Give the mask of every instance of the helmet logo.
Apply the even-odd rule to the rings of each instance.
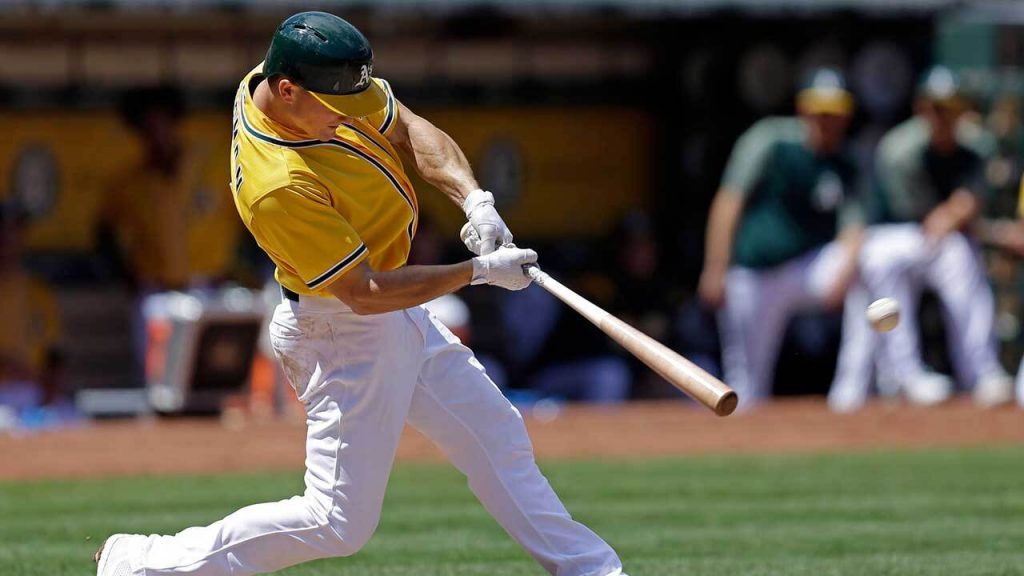
[[[360,77],[356,84],[355,88],[360,89],[364,88],[369,85],[370,79],[370,74],[372,74],[372,64],[365,64],[361,66]]]

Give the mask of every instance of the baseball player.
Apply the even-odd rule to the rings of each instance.
[[[839,71],[821,68],[813,73],[797,95],[798,118],[767,118],[753,125],[737,142],[725,170],[722,185],[713,202],[707,231],[705,262],[698,289],[703,302],[719,309],[719,326],[723,343],[723,361],[726,379],[740,397],[740,408],[748,407],[770,394],[777,353],[789,320],[798,310],[814,307],[838,307],[854,274],[863,220],[855,192],[855,167],[843,142],[854,102]]]
[[[999,220],[989,223],[983,230],[984,239],[993,245],[1024,258],[1024,178],[1022,178],[1019,190],[1017,216],[1017,220]],[[1024,408],[1024,358],[1022,358],[1016,377],[1016,397],[1018,405]]]
[[[406,421],[434,441],[468,479],[469,487],[502,526],[548,573],[564,576],[621,576],[621,562],[609,545],[569,515],[537,467],[520,413],[498,391],[471,352],[420,304],[470,284],[490,284],[517,291],[530,284],[522,265],[536,261],[535,252],[511,247],[512,236],[495,209],[492,195],[479,189],[464,155],[449,137],[399,103],[387,82],[372,76],[372,53],[366,38],[345,20],[320,11],[289,16],[276,30],[265,60],[241,81],[234,105],[231,176],[236,205],[245,225],[276,265],[283,296],[270,325],[274,350],[307,413],[306,492],[289,500],[246,507],[208,526],[190,528],[172,536],[112,535],[97,555],[99,576],[244,575],[270,572],[313,559],[354,554],[369,540],[377,524],[394,454]],[[455,265],[405,266],[417,222],[418,202],[397,151],[404,151],[421,176],[465,209],[481,255]]]
[[[879,143],[875,159],[876,184],[872,198],[872,221],[880,224],[869,227],[861,255],[859,276],[864,288],[851,291],[850,298],[859,300],[859,313],[848,315],[836,378],[828,400],[834,409],[848,411],[862,404],[869,384],[872,353],[878,347],[879,387],[902,391],[912,403],[927,405],[942,402],[952,394],[952,380],[928,368],[922,361],[916,313],[921,290],[926,286],[935,291],[945,311],[953,363],[960,381],[973,388],[974,398],[980,406],[994,406],[1012,400],[1012,382],[998,361],[993,333],[994,302],[982,261],[972,239],[963,232],[978,215],[985,186],[982,157],[975,148],[978,141],[958,119],[964,108],[956,75],[946,67],[935,67],[925,74],[919,86],[914,117],[890,130]],[[894,332],[880,336],[873,335],[864,320],[863,311],[868,301],[881,296],[894,297],[906,312]]]

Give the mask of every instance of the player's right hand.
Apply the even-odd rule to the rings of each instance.
[[[537,263],[537,254],[534,250],[502,246],[489,254],[472,258],[473,271],[472,284],[489,284],[512,290],[521,290],[530,285],[532,279],[524,273],[523,265]]]
[[[725,296],[725,279],[726,273],[722,271],[705,268],[700,277],[698,288],[698,293],[701,300],[704,304],[714,309],[718,309],[724,304]]]

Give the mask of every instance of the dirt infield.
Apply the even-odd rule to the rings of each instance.
[[[573,407],[550,419],[527,418],[537,453],[541,459],[668,456],[681,454],[811,452],[986,445],[1024,443],[1024,411],[1014,408],[982,411],[963,401],[931,409],[875,404],[854,415],[834,415],[818,399],[778,402],[749,413],[720,418],[685,403],[641,403],[609,408]],[[300,469],[303,464],[304,424],[300,417],[274,420],[151,420],[99,423],[75,429],[17,437],[0,436],[0,479],[72,478],[123,475]],[[430,460],[442,458],[430,442],[412,430],[407,430],[398,453],[399,460]]]

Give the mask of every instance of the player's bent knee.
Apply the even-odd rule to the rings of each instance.
[[[379,519],[379,515],[369,518],[362,519],[356,518],[346,518],[340,515],[332,514],[332,518],[327,526],[333,537],[330,547],[331,556],[338,557],[352,556],[364,547],[369,541],[375,532]]]

